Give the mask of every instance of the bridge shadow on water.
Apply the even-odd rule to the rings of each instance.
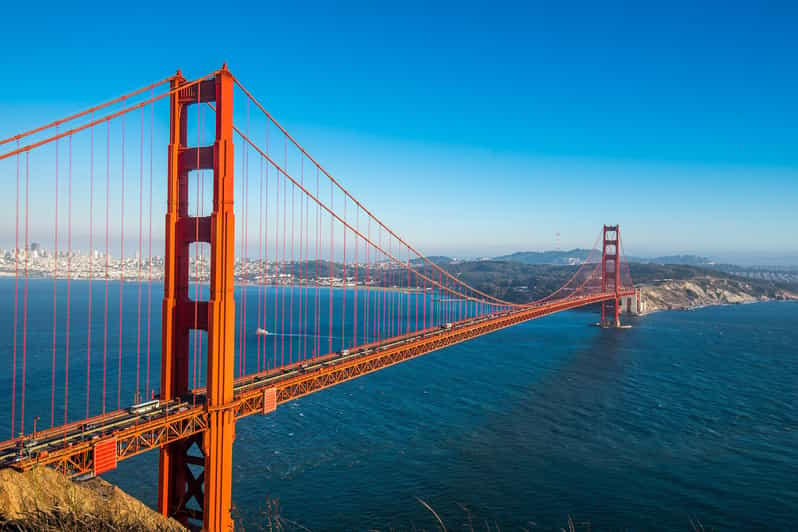
[[[462,461],[475,469],[473,476],[485,480],[482,486],[462,486],[452,491],[470,492],[479,505],[495,499],[502,501],[503,525],[527,527],[532,523],[545,528],[563,525],[568,515],[576,516],[577,522],[594,521],[600,514],[606,520],[608,510],[615,502],[598,502],[611,494],[604,491],[611,483],[602,481],[610,455],[618,452],[616,441],[619,421],[613,413],[624,400],[623,382],[630,352],[626,349],[629,330],[588,328],[579,330],[577,325],[548,336],[548,345],[578,345],[574,349],[564,348],[564,356],[542,366],[534,360],[539,353],[532,351],[523,365],[542,370],[540,379],[527,383],[505,403],[503,409],[455,443]],[[526,327],[528,335],[538,333],[535,326]],[[628,425],[619,430],[635,430],[634,426]],[[574,313],[582,317],[593,317],[585,313]]]

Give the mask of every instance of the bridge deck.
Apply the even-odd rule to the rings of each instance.
[[[404,361],[513,325],[563,311],[613,299],[615,293],[602,293],[546,303],[513,311],[460,321],[447,328],[428,329],[352,349],[347,354],[333,353],[316,359],[237,379],[235,385],[234,413],[237,419],[251,415],[268,413],[278,405]],[[94,447],[98,443],[115,437],[117,446],[117,460],[122,460],[205,431],[208,426],[204,390],[199,389],[189,397],[162,403],[154,410],[137,414],[126,410],[119,410],[97,417],[38,432],[34,438],[9,440],[0,444],[0,468],[9,467],[28,469],[36,465],[49,465],[70,476],[94,473]],[[633,289],[621,292],[621,296],[634,295]]]

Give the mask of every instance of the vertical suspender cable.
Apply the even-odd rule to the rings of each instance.
[[[374,325],[375,341],[380,341],[382,336],[382,323],[380,319],[380,306],[382,303],[382,284],[381,251],[378,249],[382,247],[382,242],[381,227],[378,226],[377,231],[378,247],[375,251],[376,285],[377,289],[375,294],[374,315]]]
[[[302,351],[304,334],[303,321],[303,289],[302,285],[303,275],[303,256],[304,212],[303,208],[304,200],[304,195],[302,192],[299,196],[299,259],[298,268],[299,300],[298,325],[297,329],[298,333],[298,337],[297,360],[304,360]],[[303,183],[304,161],[300,153],[300,177],[301,183]]]
[[[359,304],[358,295],[358,271],[360,267],[359,260],[359,238],[356,232],[354,236],[354,249],[355,253],[354,264],[354,304],[353,327],[353,345],[357,346],[359,344],[358,339],[358,308]],[[359,206],[356,206],[355,223],[357,231],[359,232],[359,216],[360,218]]]
[[[269,236],[269,171],[270,163],[267,158],[265,169],[266,188],[264,220],[264,227],[265,241],[264,243],[265,251],[264,272],[268,279]],[[273,327],[271,337],[275,352],[275,356],[272,362],[272,367],[276,367],[276,346],[277,340],[275,334],[276,330]],[[268,156],[269,146],[269,123],[267,119],[265,135],[266,139],[266,153]],[[264,294],[264,323],[267,324],[266,317],[266,306],[268,299],[268,286]],[[272,298],[276,303],[276,284],[271,281],[272,293]],[[266,360],[266,345],[264,345],[264,366],[268,367]],[[275,240],[275,258],[274,263],[276,264],[277,249]],[[276,266],[272,277],[276,280]],[[276,305],[273,312],[276,318]],[[263,328],[269,328],[265,324]]]
[[[52,353],[51,376],[51,418],[50,425],[54,427],[54,412],[55,408],[54,404],[55,390],[55,361],[57,328],[57,286],[58,264],[58,218],[59,176],[59,143],[56,139],[55,148],[56,155],[55,174],[55,205],[54,214],[55,218],[54,225],[54,252],[53,259],[54,263],[53,276],[52,309],[53,309],[52,330]],[[59,129],[56,125],[56,133]]]
[[[123,329],[123,295],[124,273],[124,225],[125,183],[125,114],[121,115],[121,136],[122,146],[121,157],[121,180],[120,184],[121,190],[120,221],[120,248],[119,269],[120,273],[119,286],[119,318],[117,374],[117,409],[121,408],[121,389],[122,355]]]
[[[407,271],[406,262],[402,256],[403,247],[399,242],[397,253],[397,257],[399,260],[399,268],[398,272],[399,280],[398,284],[399,290],[398,294],[399,300],[399,325],[398,334],[403,335],[409,332],[408,326],[410,314],[410,308],[408,299],[406,298],[405,279]]]
[[[371,229],[371,218],[367,217],[367,222],[368,242],[364,242],[366,270],[366,299],[364,313],[364,337],[366,343],[372,343],[374,334],[374,324],[371,318],[372,314],[371,310],[374,306],[373,299],[374,290],[372,289],[374,282],[374,264],[372,263],[370,242],[372,242]]]
[[[402,315],[403,311],[402,290],[402,280],[401,282],[402,272],[401,250],[399,247],[396,251],[396,263],[393,268],[393,277],[392,290],[394,302],[394,306],[393,313],[394,317],[392,321],[393,327],[394,327],[392,336],[400,336],[402,333]]]
[[[275,243],[275,281],[273,299],[273,308],[274,312],[273,320],[274,350],[273,367],[277,368],[278,335],[277,337],[278,312],[278,294],[281,287],[276,283],[280,283],[282,270],[280,261],[279,232],[280,219],[279,216],[280,180],[281,176],[279,171],[276,176],[275,183],[275,232],[274,245]]]
[[[87,325],[87,351],[86,374],[86,402],[85,417],[88,418],[90,411],[90,384],[91,380],[90,376],[92,341],[92,306],[93,302],[92,287],[92,281],[94,274],[94,254],[93,231],[94,203],[94,126],[90,130],[90,154],[89,177],[89,259]],[[93,112],[91,117],[93,121]]]
[[[147,303],[147,345],[146,368],[146,397],[150,398],[150,367],[151,345],[151,305],[152,283],[152,237],[153,205],[153,104],[150,104],[150,145],[149,154],[150,158],[149,169],[149,207],[148,238],[148,274]]]
[[[330,244],[329,267],[329,292],[328,296],[329,301],[328,328],[328,353],[332,353],[333,333],[333,289],[334,267],[334,220],[332,216],[330,216]],[[330,181],[330,208],[333,209],[333,185]]]
[[[106,388],[107,366],[108,326],[108,301],[109,279],[110,241],[110,135],[110,121],[106,123],[106,199],[105,204],[106,208],[105,225],[105,249],[104,302],[104,307],[103,316],[104,320],[103,343],[103,375],[102,398],[102,414],[105,414],[106,408]]]
[[[242,213],[240,227],[239,261],[238,262],[240,270],[245,259],[244,254],[245,236],[244,238],[246,221],[245,220],[245,183],[246,179],[245,172],[245,158],[246,144],[242,140],[241,161],[241,203]],[[238,345],[238,373],[240,377],[243,373],[244,325],[244,313],[245,297],[243,280],[239,280],[239,298]]]
[[[286,267],[287,257],[287,232],[288,220],[287,216],[288,206],[287,200],[288,194],[288,180],[283,177],[283,208],[282,212],[283,216],[282,253],[282,266],[281,271],[284,272],[288,269]],[[285,313],[286,305],[285,301],[286,289],[286,278],[282,276],[281,307],[281,366],[285,365],[285,342],[286,338],[285,317]],[[287,144],[286,146],[286,154],[287,152]]]
[[[400,286],[404,287],[400,294],[403,309],[402,314],[402,326],[399,330],[404,334],[409,334],[411,331],[412,316],[410,284],[409,256],[405,247],[400,242],[399,246],[400,256]],[[401,252],[404,251],[404,259],[402,259]]]
[[[263,273],[264,283],[268,279],[269,267],[269,163],[266,161],[266,197],[265,199],[266,207],[263,214],[264,221],[263,236]],[[263,329],[269,328],[266,321],[266,303],[268,300],[267,295],[269,290],[267,286],[263,292]],[[266,370],[266,343],[264,338],[263,347],[263,366]],[[266,132],[266,138],[269,138],[269,129],[267,123]],[[271,336],[276,346],[278,341],[274,339],[274,335]],[[269,144],[267,139],[266,146],[268,150]]]
[[[17,153],[16,160],[16,198],[15,221],[15,243],[14,256],[15,260],[14,305],[14,325],[12,355],[12,380],[10,437],[12,440],[15,436],[16,398],[17,351],[18,321],[18,296],[19,274],[19,218],[20,204],[19,200],[20,192],[20,157]],[[17,140],[17,148],[19,148],[19,140]]]
[[[315,290],[314,305],[315,309],[314,318],[314,357],[319,356],[320,346],[320,284],[319,280],[320,270],[320,235],[321,229],[320,206],[316,203],[316,225],[315,234],[316,240],[315,261]],[[319,197],[319,171],[317,166],[316,171],[316,197]]]
[[[138,279],[137,296],[137,337],[136,360],[136,378],[135,401],[137,404],[140,400],[140,372],[141,350],[141,322],[142,278],[143,235],[143,214],[144,162],[144,108],[140,108],[140,131],[139,178],[139,235],[137,265],[137,275]]]
[[[258,212],[258,260],[263,262],[263,159],[261,155],[260,159],[259,172]],[[257,295],[258,302],[257,307],[257,328],[262,327],[262,305],[263,287],[264,279],[262,278],[258,286]],[[261,342],[261,335],[257,335],[256,356],[256,372],[261,372],[261,344],[266,342]]]
[[[406,290],[403,296],[406,308],[405,315],[405,334],[411,333],[411,316],[412,312],[411,307],[411,297],[410,288],[411,290],[410,263],[409,252],[405,248],[404,274]]]
[[[377,342],[383,340],[384,318],[383,306],[384,304],[383,267],[383,254],[381,250],[375,252],[377,267],[377,282],[378,290],[376,295],[375,318],[375,328]],[[382,228],[378,226],[378,239],[379,247],[382,248]]]
[[[25,153],[25,231],[25,257],[24,276],[23,299],[23,328],[22,367],[21,378],[20,433],[24,435],[25,425],[25,402],[26,380],[27,329],[28,286],[29,244],[29,213],[30,209],[29,178],[29,152]]]
[[[310,229],[309,222],[310,224],[309,201],[307,195],[304,195],[304,202],[305,232],[304,230],[305,240],[304,267],[304,280],[303,284],[304,308],[302,340],[304,345],[303,349],[306,359],[309,358],[307,342],[308,336],[308,326],[307,322],[308,318],[308,266],[310,253],[309,244]],[[302,181],[304,187],[304,172],[302,169]]]
[[[392,283],[393,279],[393,264],[386,256],[384,260],[386,268],[385,273],[385,290],[384,294],[385,310],[384,316],[385,326],[385,339],[392,337],[393,297]],[[392,239],[390,234],[387,235],[387,247],[389,256],[393,254],[392,247]]]
[[[419,279],[417,273],[417,266],[413,266],[413,274],[415,285],[414,289],[415,295],[415,309],[414,316],[415,320],[414,331],[418,331],[419,325],[419,292],[420,286]],[[410,250],[408,248],[408,256],[411,256]]]
[[[242,300],[243,300],[242,333],[241,339],[242,351],[242,359],[240,375],[246,374],[247,334],[248,327],[247,320],[247,290],[248,236],[249,214],[249,196],[248,192],[249,180],[249,145],[245,142],[243,155],[245,167],[244,180],[244,195],[242,208],[244,209],[243,224],[243,233],[244,237],[243,248],[243,255],[240,262],[241,266]],[[246,105],[246,128],[247,136],[249,136],[249,101],[247,98]]]
[[[387,283],[388,311],[387,316],[388,320],[387,325],[387,331],[386,338],[395,336],[396,314],[396,291],[394,290],[395,282],[395,266],[392,261],[386,260],[386,265],[388,266],[387,275],[388,276]],[[393,239],[390,234],[388,237],[388,252],[391,256],[393,253],[392,247]]]
[[[345,334],[346,312],[345,302],[346,300],[347,278],[346,240],[346,226],[342,224],[343,236],[343,265],[341,299],[341,350],[343,351],[345,347]],[[346,197],[344,197],[343,212],[343,217],[346,221]]]
[[[427,309],[428,305],[427,292],[427,265],[424,261],[424,277],[423,281],[424,283],[422,305],[422,328],[425,329],[427,328]]]
[[[289,282],[290,280],[289,297],[289,362],[293,362],[293,352],[295,328],[294,305],[295,266],[295,220],[296,216],[295,191],[296,187],[292,183],[291,190],[291,205],[290,209],[291,231],[291,241],[290,250],[291,254],[290,273]]]
[[[70,135],[68,146],[68,216],[67,227],[68,231],[67,240],[67,283],[66,306],[66,325],[65,348],[65,365],[64,388],[64,424],[67,424],[68,414],[69,367],[70,333],[71,280],[72,274],[72,235],[71,231],[72,225],[72,135]]]

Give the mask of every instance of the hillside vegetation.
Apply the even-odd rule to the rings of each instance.
[[[717,269],[678,264],[629,263],[630,272],[636,286],[642,289],[644,294],[659,294],[655,308],[688,308],[693,306],[798,297],[798,284],[782,280],[756,279],[735,275]],[[451,262],[442,266],[472,286],[496,297],[518,303],[526,303],[549,295],[565,283],[578,269],[577,265],[569,266],[542,264],[527,264],[516,261],[483,260]],[[698,297],[690,296],[691,289]],[[662,299],[667,292],[667,299]]]

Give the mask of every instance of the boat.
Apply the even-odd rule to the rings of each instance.
[[[272,334],[267,330],[262,328],[261,328],[257,328],[256,331],[256,335],[259,336],[267,336]]]

